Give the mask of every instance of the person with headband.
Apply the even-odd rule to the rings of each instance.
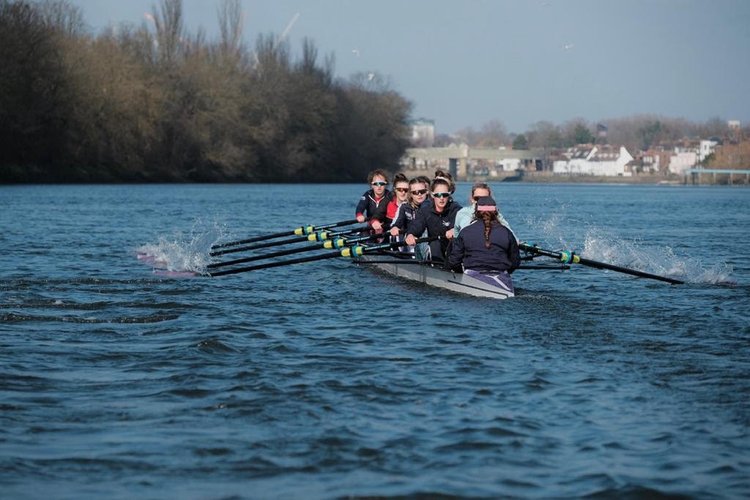
[[[520,266],[520,254],[518,244],[515,237],[510,230],[499,222],[496,202],[490,195],[477,198],[474,217],[475,221],[463,228],[455,239],[447,262],[452,270],[458,271],[463,268],[463,273],[512,292],[514,291],[511,273]]]
[[[451,174],[441,169],[436,169],[434,175],[433,180],[444,180],[448,182],[450,189],[451,196],[455,191],[455,183]]]

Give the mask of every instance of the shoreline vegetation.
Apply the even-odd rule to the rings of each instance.
[[[245,44],[240,0],[217,0],[218,37],[210,41],[202,30],[192,34],[184,28],[182,0],[161,0],[140,26],[121,24],[95,34],[84,24],[82,11],[65,0],[0,0],[0,156],[0,183],[272,183],[362,182],[374,167],[396,172],[407,148],[414,145],[410,137],[412,103],[395,91],[388,80],[376,72],[355,74],[346,79],[335,77],[334,55],[320,57],[313,41],[306,39],[296,54],[282,36],[258,33],[254,45]],[[475,146],[555,149],[596,141],[589,125],[577,118],[561,126],[539,121],[523,134],[508,134],[500,122],[487,123],[481,130],[465,129],[452,136],[437,137],[443,142],[458,140]],[[727,136],[726,122],[717,118],[700,125],[681,120],[642,116],[609,121],[609,141],[641,150],[689,136]],[[693,180],[661,173],[628,177],[550,176],[551,172],[522,172],[495,177],[472,177],[466,180],[575,183],[689,183]],[[748,147],[709,159],[718,168],[740,168],[746,164]],[[723,182],[715,177],[702,179],[701,183]],[[742,177],[735,184],[748,183]]]
[[[296,58],[285,40],[273,34],[259,34],[252,48],[243,42],[243,14],[238,0],[217,1],[220,37],[209,41],[202,30],[191,34],[183,26],[182,0],[162,0],[141,26],[120,24],[93,36],[85,26],[81,10],[65,1],[0,0],[0,139],[0,183],[65,182],[361,182],[374,165],[396,165],[408,143],[408,119],[413,105],[392,89],[387,80],[376,74],[356,74],[345,80],[334,77],[334,56],[320,58],[312,40],[305,40]]]

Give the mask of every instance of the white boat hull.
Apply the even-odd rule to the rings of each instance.
[[[513,292],[498,286],[490,284],[462,273],[456,273],[421,263],[411,259],[405,259],[379,254],[365,255],[356,260],[395,276],[464,294],[480,297],[499,299],[506,299],[514,296]]]

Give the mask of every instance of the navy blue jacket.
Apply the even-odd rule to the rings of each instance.
[[[437,236],[443,237],[448,230],[452,229],[455,221],[456,213],[462,208],[461,205],[451,200],[448,203],[442,213],[436,213],[434,203],[425,201],[417,211],[414,220],[409,223],[407,227],[406,234],[411,234],[418,238],[427,230],[427,235],[431,237]],[[442,240],[430,242],[430,246],[433,259],[440,260],[444,258],[448,244],[447,240],[441,239]]]
[[[393,196],[393,193],[388,190],[385,190],[383,198],[377,202],[375,199],[373,189],[370,189],[363,194],[358,203],[356,209],[356,215],[363,214],[367,220],[377,219],[381,222],[385,222],[386,218],[386,209],[389,202]]]
[[[405,234],[408,228],[408,226],[416,217],[418,211],[421,206],[426,206],[424,201],[420,206],[416,208],[412,207],[409,203],[405,203],[399,206],[395,220],[391,223],[391,227],[397,227],[400,231],[401,234]]]
[[[478,220],[463,228],[454,241],[449,259],[450,268],[457,268],[462,262],[464,268],[482,272],[493,271],[506,271],[510,273],[520,266],[520,253],[515,237],[508,229],[498,222],[492,222],[490,234],[490,248],[485,248],[484,225],[482,221]]]

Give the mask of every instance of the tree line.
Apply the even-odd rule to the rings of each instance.
[[[151,16],[151,24],[117,26],[95,35],[87,32],[80,9],[64,1],[0,0],[0,164],[0,182],[181,182],[270,182],[361,181],[373,167],[394,168],[408,143],[407,122],[412,105],[377,75],[357,74],[346,80],[334,78],[334,57],[320,57],[312,40],[304,40],[298,57],[293,56],[288,43],[271,34],[259,34],[253,47],[244,44],[239,0],[223,0],[218,9],[219,37],[209,41],[204,32],[190,33],[184,28],[182,0],[162,0]]]
[[[611,119],[598,123],[588,122],[580,117],[558,125],[548,121],[538,121],[521,134],[509,133],[502,122],[494,120],[486,123],[478,129],[470,127],[460,130],[453,136],[442,135],[436,138],[436,144],[443,145],[458,142],[462,142],[475,147],[492,147],[511,146],[515,149],[527,149],[531,148],[550,149],[566,148],[581,144],[605,143],[623,145],[631,152],[648,149],[661,144],[673,144],[685,138],[697,138],[708,139],[713,137],[736,142],[743,136],[748,136],[747,131],[736,132],[729,129],[727,121],[715,117],[703,123],[696,123],[680,118],[672,118],[653,115],[639,115],[630,117]],[[606,135],[600,135],[599,131],[605,131]]]

